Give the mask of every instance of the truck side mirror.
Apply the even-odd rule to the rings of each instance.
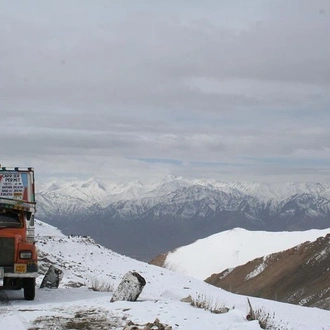
[[[34,226],[35,222],[34,224],[34,214],[33,216],[31,212],[30,216],[30,220],[29,218],[30,224],[30,226]]]

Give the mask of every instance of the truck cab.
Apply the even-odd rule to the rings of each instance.
[[[34,238],[34,214],[36,210],[34,198],[34,173],[32,167],[25,170],[15,168],[12,170],[5,168],[0,168],[0,289],[24,289],[24,298],[32,301],[35,297],[35,280],[38,275],[37,254]]]

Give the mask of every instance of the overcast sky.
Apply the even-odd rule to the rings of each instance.
[[[191,178],[211,178],[227,181],[307,181],[330,182],[330,0],[131,0],[114,1],[108,0],[0,0],[0,130],[2,166],[34,166],[37,177],[58,176],[69,177],[77,175],[82,178],[95,177],[157,179],[167,174],[180,175]]]

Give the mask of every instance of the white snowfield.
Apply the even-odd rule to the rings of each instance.
[[[79,237],[67,237],[51,226],[38,222],[37,229],[37,238],[42,270],[53,264],[64,270],[64,277],[58,289],[38,289],[43,276],[39,277],[35,301],[24,301],[20,291],[0,291],[0,297],[9,297],[9,301],[1,298],[0,307],[0,329],[8,330],[65,329],[105,329],[122,330],[129,320],[141,325],[159,319],[161,323],[171,325],[173,330],[260,329],[258,322],[245,320],[248,310],[247,297],[233,294],[207,284],[202,281],[122,256],[94,243],[91,239]],[[330,312],[315,308],[308,308],[250,297],[252,305],[274,316],[272,320],[273,328],[285,330],[330,330]],[[113,293],[93,291],[90,287],[105,284],[115,289],[126,271],[136,271],[144,277],[147,283],[137,302],[109,302]],[[194,297],[201,295],[218,305],[229,307],[229,312],[221,314],[214,314],[207,310],[199,309],[179,300],[190,295]]]
[[[197,279],[204,280],[215,273],[219,273],[228,268],[233,268],[246,263],[256,258],[264,256],[273,253],[283,251],[307,241],[313,241],[320,237],[330,233],[330,229],[316,230],[316,229],[304,231],[292,232],[280,232],[250,231],[240,228],[234,229],[218,233],[203,239],[200,239],[191,244],[179,248],[169,253],[165,262],[165,267],[174,271],[197,278]]]

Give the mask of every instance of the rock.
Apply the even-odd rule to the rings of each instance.
[[[154,322],[150,322],[146,324],[142,325],[136,324],[131,321],[128,322],[126,326],[123,330],[172,330],[172,326],[165,324],[161,323],[159,319],[157,317]]]
[[[190,294],[188,297],[183,298],[180,300],[181,302],[192,303],[192,298]]]
[[[63,277],[63,271],[58,268],[57,268],[52,265],[51,265],[48,270],[46,274],[43,279],[42,284],[41,282],[40,288],[45,288],[43,287],[52,288],[58,288],[59,284]]]
[[[111,299],[111,302],[118,301],[136,301],[143,289],[146,283],[145,279],[138,273],[136,272],[129,272],[124,275],[118,287],[114,293]]]

